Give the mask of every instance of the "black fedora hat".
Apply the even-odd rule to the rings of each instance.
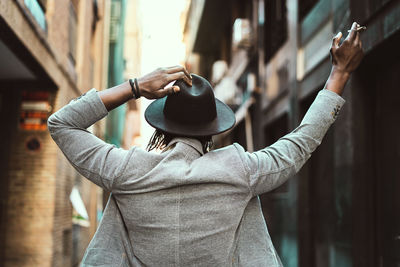
[[[191,74],[192,78],[192,86],[187,85],[183,80],[179,80],[174,84],[180,87],[179,92],[154,101],[148,106],[145,112],[145,118],[148,123],[155,128],[171,134],[192,137],[209,136],[219,134],[232,128],[235,123],[235,116],[232,110],[226,104],[215,98],[212,87],[208,81],[204,78],[195,74]]]

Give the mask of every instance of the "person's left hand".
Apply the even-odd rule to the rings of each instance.
[[[178,65],[178,66],[169,67],[165,68],[159,68],[152,72],[144,76],[137,79],[139,88],[140,95],[148,99],[154,99],[161,98],[169,94],[175,93],[179,92],[180,88],[174,85],[167,88],[163,88],[167,85],[172,81],[182,79],[189,85],[192,86],[192,78],[188,72],[184,67]]]
[[[324,88],[334,92],[338,94],[338,95],[342,95],[345,85],[350,77],[351,73],[355,71],[360,64],[364,56],[362,45],[360,38],[360,34],[358,29],[360,25],[354,21],[347,37],[340,46],[342,34],[340,31],[332,40],[332,44],[330,50],[331,57],[332,63],[332,69],[329,77],[324,87]]]
[[[347,37],[340,46],[340,42],[343,33],[340,32],[333,38],[332,43],[330,50],[333,68],[337,69],[337,70],[349,75],[356,70],[364,56],[362,45],[360,38],[360,34],[357,28],[361,26],[357,22],[353,22],[351,29]]]

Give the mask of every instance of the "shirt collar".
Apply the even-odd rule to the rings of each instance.
[[[174,145],[179,142],[183,143],[190,146],[196,150],[200,155],[202,155],[204,154],[202,145],[200,141],[194,138],[182,137],[176,137],[172,139],[164,150],[165,151],[169,149]]]

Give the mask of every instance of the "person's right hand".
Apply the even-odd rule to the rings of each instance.
[[[341,31],[333,38],[331,47],[330,51],[333,67],[334,68],[341,72],[348,75],[352,73],[359,65],[364,55],[362,47],[362,43],[360,39],[360,33],[356,30],[359,25],[355,22],[353,22],[351,29],[348,35],[341,45],[339,46],[342,35]]]
[[[169,67],[165,68],[159,68],[152,72],[144,76],[137,79],[139,88],[140,95],[148,99],[154,99],[161,98],[169,94],[176,93],[181,89],[177,86],[171,86],[167,88],[163,88],[167,85],[172,81],[182,79],[189,85],[192,86],[192,78],[188,72],[184,67],[178,65],[178,66]]]

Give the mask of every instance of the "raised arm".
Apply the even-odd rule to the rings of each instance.
[[[112,192],[112,189],[114,180],[123,170],[132,154],[133,150],[125,150],[106,143],[85,129],[93,124],[107,115],[109,111],[133,98],[131,87],[128,81],[119,85],[103,91],[99,92],[93,89],[74,100],[52,115],[48,120],[48,128],[52,137],[72,165],[84,176],[98,185]],[[191,77],[183,67],[178,66],[157,70],[138,79],[139,93],[146,98],[161,98],[167,94],[179,91],[179,87],[175,86],[167,88],[163,88],[171,81],[182,78],[190,84]]]
[[[243,161],[249,177],[250,185],[254,195],[258,195],[271,190],[279,186],[296,173],[297,173],[320,143],[330,126],[335,120],[341,108],[345,101],[340,96],[343,92],[345,85],[351,74],[359,65],[363,57],[363,52],[361,43],[357,29],[358,24],[354,22],[350,32],[346,39],[339,45],[342,34],[339,32],[333,39],[331,48],[332,70],[323,90],[321,90],[300,124],[294,131],[281,138],[272,145],[254,153],[245,152],[240,146],[237,146]]]
[[[175,66],[174,67],[160,68],[142,77],[137,79],[138,85],[139,95],[149,99],[154,99],[161,98],[169,94],[179,92],[180,88],[177,86],[171,86],[167,88],[163,88],[172,81],[182,79],[191,86],[192,85],[191,76],[183,66]],[[117,107],[133,98],[132,87],[129,81],[127,81],[119,85],[106,90],[104,90],[98,93],[107,110],[109,111]]]

